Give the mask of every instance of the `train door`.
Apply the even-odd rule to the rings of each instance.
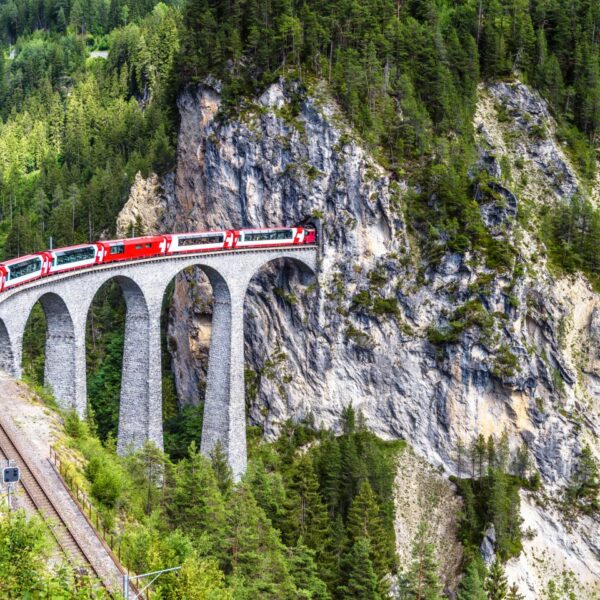
[[[106,249],[103,243],[97,243],[96,246],[96,257],[95,264],[102,264],[106,255]]]
[[[160,253],[162,255],[169,253],[172,240],[172,238],[169,234],[169,236],[164,236],[162,240],[159,245]]]
[[[224,249],[232,249],[236,246],[238,236],[238,232],[231,230],[230,230],[225,233]]]
[[[41,276],[44,276],[49,274],[52,263],[52,254],[45,252],[40,254],[40,258],[42,259],[42,263]]]

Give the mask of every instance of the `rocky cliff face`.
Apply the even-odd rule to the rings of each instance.
[[[351,403],[362,412],[369,427],[384,438],[406,438],[417,452],[448,473],[455,472],[458,440],[468,443],[476,434],[508,434],[513,449],[525,440],[549,490],[566,483],[585,439],[597,448],[600,383],[600,298],[582,278],[562,279],[550,275],[536,231],[537,224],[527,217],[533,204],[566,201],[581,188],[575,172],[554,136],[554,125],[544,102],[523,85],[497,84],[482,90],[476,118],[481,164],[494,178],[494,194],[480,202],[483,219],[494,237],[518,248],[515,272],[499,275],[487,269],[477,257],[448,254],[434,267],[423,264],[405,226],[405,183],[392,180],[354,136],[325,92],[318,87],[306,95],[292,86],[276,83],[237,114],[221,118],[218,85],[185,92],[179,100],[181,123],[176,174],[153,187],[139,182],[128,205],[124,226],[133,219],[135,203],[145,205],[144,194],[159,208],[147,215],[146,229],[183,230],[306,223],[319,224],[322,262],[317,285],[307,284],[291,265],[276,265],[254,278],[246,300],[247,398],[250,418],[272,436],[284,420],[313,416],[318,424],[336,428],[343,407]],[[170,331],[178,390],[183,403],[200,401],[210,330],[210,287],[200,273],[189,273],[177,280],[172,308]],[[460,306],[463,325],[455,343],[433,345],[436,332],[446,333]],[[589,540],[598,535],[598,523],[587,522],[581,535]],[[600,563],[579,564],[584,571],[600,576]],[[537,594],[539,584],[526,583]]]

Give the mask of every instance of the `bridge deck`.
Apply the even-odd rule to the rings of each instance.
[[[248,248],[233,250],[173,254],[149,258],[126,261],[117,261],[107,264],[80,268],[65,272],[43,277],[0,292],[0,303],[12,296],[23,291],[68,279],[85,276],[86,274],[109,271],[120,271],[133,266],[173,261],[186,262],[192,259],[198,259],[198,263],[202,264],[202,259],[207,260],[216,257],[252,254],[282,253],[290,251],[294,253],[313,252],[318,250],[318,245],[299,245],[297,246],[289,246],[262,248]]]

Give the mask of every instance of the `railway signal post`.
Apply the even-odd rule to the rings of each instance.
[[[9,511],[12,510],[12,496],[15,488],[20,479],[20,469],[16,465],[15,460],[7,460],[2,472],[2,483],[6,486],[7,494],[7,502]]]

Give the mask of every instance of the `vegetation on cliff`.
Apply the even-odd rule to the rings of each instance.
[[[399,569],[395,553],[393,489],[396,455],[403,443],[385,443],[366,430],[351,408],[345,410],[343,435],[339,436],[304,425],[287,425],[281,437],[274,443],[265,443],[258,432],[251,431],[249,471],[239,484],[233,484],[224,455],[218,446],[210,462],[199,453],[195,443],[190,444],[185,457],[175,463],[150,444],[128,458],[117,458],[112,441],[105,445],[72,413],[65,418],[71,446],[81,452],[87,461],[83,472],[73,462],[69,474],[90,494],[117,542],[124,562],[133,572],[145,572],[166,566],[183,565],[185,576],[165,576],[157,583],[162,597],[176,599],[194,593],[214,594],[214,598],[346,599],[365,586],[373,593],[363,598],[388,598],[390,575]]]

